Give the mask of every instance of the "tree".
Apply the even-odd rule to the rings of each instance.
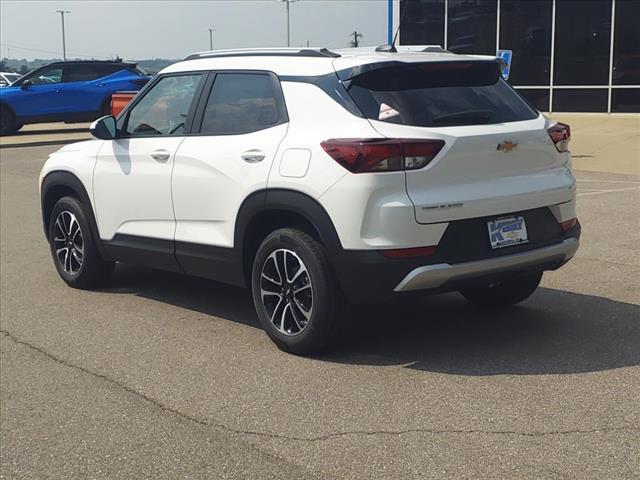
[[[27,65],[26,64],[22,64],[19,69],[18,72],[19,74],[24,75],[29,72],[29,69]]]

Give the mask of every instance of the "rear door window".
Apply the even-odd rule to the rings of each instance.
[[[217,74],[204,111],[200,133],[211,135],[231,135],[248,133],[265,129],[286,122],[286,115],[282,95],[277,80],[273,75],[266,73],[221,73]]]
[[[77,65],[70,65],[65,69],[64,82],[76,82],[91,81],[111,74],[119,70],[123,69],[123,67],[115,66],[107,64],[81,64]]]
[[[352,78],[348,87],[348,92],[367,118],[396,124],[426,127],[490,124],[519,121],[536,118],[538,114],[501,78],[497,62],[426,62],[425,63],[383,66]]]

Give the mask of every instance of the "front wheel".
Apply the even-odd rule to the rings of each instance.
[[[96,244],[97,239],[93,237],[87,218],[84,205],[73,197],[62,197],[55,205],[52,211],[49,224],[49,240],[51,251],[55,266],[61,278],[70,286],[75,288],[88,289],[98,286],[109,278],[114,268],[114,262],[103,261]]]
[[[7,108],[3,106],[0,109],[0,135],[10,135],[16,133],[17,131],[22,125],[18,126],[15,116],[12,111]]]
[[[285,228],[272,232],[260,245],[255,258],[252,271],[252,295],[259,320],[264,330],[280,349],[292,353],[302,355],[317,353],[326,347],[333,338],[342,304],[341,295],[335,285],[332,271],[324,249],[317,241],[305,233],[295,229]]]
[[[511,306],[523,301],[533,294],[539,285],[542,277],[542,272],[531,274],[502,282],[480,287],[474,287],[461,290],[460,293],[468,300],[472,303],[485,308],[498,308]]]

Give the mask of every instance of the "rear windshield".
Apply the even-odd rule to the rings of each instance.
[[[367,118],[396,124],[427,127],[490,124],[519,121],[536,118],[538,114],[502,79],[496,62],[431,62],[427,63],[395,65],[375,69],[357,76],[351,80],[348,89],[351,96]]]

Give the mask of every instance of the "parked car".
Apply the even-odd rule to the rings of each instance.
[[[404,296],[458,291],[471,302],[486,308],[506,307],[523,301],[535,291],[545,271],[559,268],[577,252],[580,234],[575,207],[575,180],[570,167],[570,127],[550,120],[528,105],[501,77],[498,58],[435,52],[336,51],[305,49],[212,52],[193,55],[165,69],[137,95],[116,120],[110,116],[95,121],[90,129],[96,139],[66,146],[50,156],[40,174],[42,216],[54,263],[61,278],[73,288],[93,288],[108,279],[116,262],[126,262],[199,276],[250,288],[260,324],[279,348],[302,355],[321,350],[333,339],[346,303],[374,303]]]
[[[99,117],[110,113],[110,101],[112,93],[121,90],[138,90],[147,83],[150,78],[134,64],[117,61],[70,61],[68,62],[56,62],[39,68],[22,77],[10,86],[0,89],[0,133],[4,135],[16,132],[24,124],[62,121],[69,122],[92,121]]]
[[[6,72],[0,72],[0,88],[9,86],[14,82],[20,78],[20,75],[16,73]]]
[[[111,101],[111,109],[110,114],[116,118],[120,113],[126,106],[134,97],[138,93],[135,91],[130,91],[120,92],[120,91],[112,94]]]

